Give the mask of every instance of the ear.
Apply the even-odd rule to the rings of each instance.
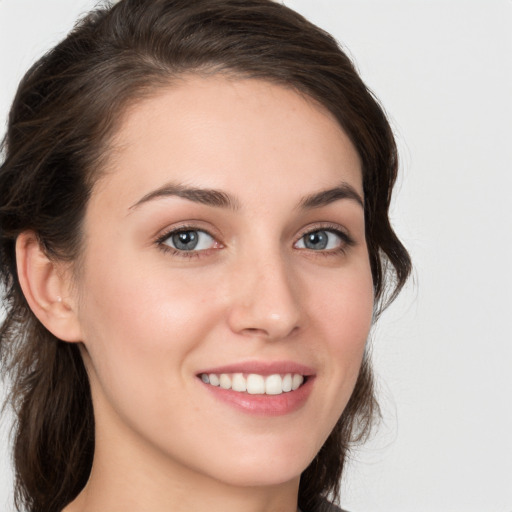
[[[76,300],[71,296],[72,284],[72,277],[70,267],[61,262],[51,260],[41,246],[36,234],[27,230],[19,235],[16,242],[16,256],[18,277],[25,297],[32,311],[43,325],[58,338],[64,341],[73,342],[81,341],[81,332],[76,310]]]

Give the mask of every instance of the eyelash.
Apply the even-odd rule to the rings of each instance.
[[[206,230],[193,225],[183,225],[176,228],[173,228],[157,238],[155,242],[159,249],[165,253],[174,256],[191,259],[206,256],[212,250],[217,250],[223,247],[221,243],[217,248],[198,250],[192,250],[188,251],[175,249],[165,243],[169,238],[177,234],[189,231],[196,231],[205,233],[216,241],[216,237]],[[322,256],[326,257],[341,254],[345,254],[348,248],[356,244],[350,236],[335,225],[322,225],[304,230],[293,244],[296,244],[307,235],[317,232],[324,231],[334,234],[340,238],[341,242],[340,246],[334,249],[325,250],[301,249],[315,254],[315,256]]]
[[[173,256],[191,259],[205,256],[212,250],[216,250],[219,248],[211,249],[185,251],[176,249],[164,243],[174,235],[185,232],[192,231],[204,232],[216,241],[216,237],[206,230],[193,225],[183,225],[176,228],[173,228],[157,238],[155,242],[159,249],[165,253]],[[222,248],[222,244],[220,244],[220,248]]]
[[[341,254],[345,254],[349,248],[355,245],[355,240],[346,233],[340,229],[338,225],[324,224],[313,228],[308,228],[303,231],[294,243],[294,245],[305,236],[312,233],[324,231],[334,234],[341,239],[340,246],[334,249],[322,250],[304,249],[316,256],[321,256],[325,257],[334,256]]]

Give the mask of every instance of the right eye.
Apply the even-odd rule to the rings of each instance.
[[[196,229],[180,229],[171,232],[162,237],[159,242],[160,244],[181,252],[201,251],[214,248],[217,243],[213,237],[205,231]]]
[[[296,244],[297,248],[302,248],[316,251],[338,249],[344,244],[339,231],[337,231],[326,229],[322,229],[309,232],[302,236],[302,237]]]

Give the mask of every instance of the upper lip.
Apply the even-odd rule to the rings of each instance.
[[[316,373],[314,369],[306,365],[290,361],[247,361],[245,362],[238,362],[205,369],[198,372],[198,375],[205,374],[225,374],[238,373],[266,375],[279,374],[300,374],[304,376],[312,376]]]

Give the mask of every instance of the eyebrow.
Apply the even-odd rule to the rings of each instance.
[[[240,203],[237,198],[223,191],[219,190],[193,187],[189,187],[182,184],[172,183],[168,183],[161,187],[148,193],[130,207],[129,210],[134,210],[143,204],[156,199],[165,197],[174,196],[180,197],[198,203],[213,207],[230,209],[236,211],[241,208]],[[350,199],[356,201],[360,206],[364,208],[363,200],[360,195],[350,184],[343,182],[338,186],[333,188],[320,191],[304,197],[300,200],[297,206],[300,209],[305,210],[319,208],[330,204],[336,201],[344,199]]]
[[[312,209],[326,206],[336,201],[344,199],[348,199],[356,201],[364,210],[364,203],[360,194],[349,184],[343,181],[339,186],[312,194],[302,198],[298,205],[300,209]]]
[[[145,195],[128,209],[133,210],[141,205],[155,199],[172,196],[177,196],[195,202],[214,207],[226,208],[234,210],[240,209],[240,203],[236,198],[222,191],[218,190],[204,188],[190,187],[181,184],[169,183]]]

